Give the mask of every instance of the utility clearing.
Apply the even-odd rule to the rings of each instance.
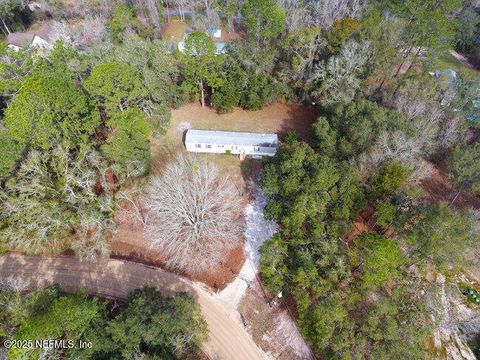
[[[268,298],[258,278],[258,273],[260,257],[259,250],[262,244],[273,236],[280,229],[274,221],[266,220],[263,213],[267,200],[258,185],[253,181],[249,184],[250,200],[244,211],[245,221],[245,243],[244,247],[246,260],[239,274],[233,282],[220,292],[214,295],[214,299],[221,303],[231,316],[248,329],[255,341],[267,354],[269,359],[283,359],[287,360],[302,359],[310,359],[311,355],[309,347],[301,336],[294,321],[286,309],[276,302],[268,303]],[[248,304],[246,308],[243,304]]]
[[[250,187],[251,195],[251,200],[244,211],[246,227],[245,230],[245,242],[244,249],[246,258],[245,262],[236,279],[223,290],[215,297],[226,305],[236,309],[247,288],[251,286],[255,282],[258,271],[260,255],[259,257],[259,250],[262,244],[273,236],[278,230],[278,225],[274,222],[265,219],[263,215],[263,209],[266,203],[266,198],[256,184],[252,183]]]

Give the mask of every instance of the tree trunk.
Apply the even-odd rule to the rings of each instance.
[[[403,61],[402,62],[398,68],[394,77],[397,77],[399,74],[403,65],[405,62],[405,60]],[[411,46],[407,52],[406,56],[405,54],[405,59],[407,59],[411,52],[413,47]]]
[[[464,185],[462,184],[459,189],[457,193],[451,202],[450,201],[449,207],[451,207],[457,199],[461,192],[462,192]]]
[[[183,5],[182,3],[179,7],[180,16],[180,20],[184,22],[185,21],[184,12]]]
[[[157,1],[153,0],[149,0],[146,2],[146,6],[149,12],[149,16],[151,21],[155,26],[157,28],[159,27],[160,23],[160,14],[159,14],[157,6],[155,2]]]
[[[11,32],[6,24],[6,23],[4,18],[1,18],[2,23],[8,34],[12,33]]]
[[[410,63],[409,67],[407,69],[406,74],[409,72],[412,67],[414,63],[414,61],[419,54],[421,50],[421,46],[420,45],[415,53],[414,58]],[[392,96],[394,98],[400,87],[400,84],[398,84]],[[409,50],[407,57],[411,52],[412,48],[412,47]],[[399,70],[398,70],[396,75],[398,75],[398,72],[401,68],[400,66]],[[405,61],[403,61],[401,66],[403,66],[403,65]]]
[[[407,70],[407,74],[409,72],[412,67],[414,63],[414,61],[418,56],[421,50],[421,45],[416,52],[414,56],[414,58],[411,62]]]
[[[205,107],[205,96],[204,91],[203,80],[204,79],[200,80],[201,99],[202,108]]]
[[[388,75],[385,75],[385,76],[375,91],[375,93],[379,93],[383,87],[384,84],[388,77]],[[399,74],[403,65],[405,62],[405,60],[404,60],[397,69],[396,73],[395,73],[394,77],[397,77]],[[403,57],[408,58],[412,50],[413,46],[412,48],[411,46],[407,52],[407,54]]]
[[[378,94],[381,90],[387,78],[387,76],[385,76],[381,82],[380,84],[375,91]]]
[[[398,84],[395,89],[392,95],[392,99],[393,99],[395,98],[397,93],[401,86],[402,85]]]

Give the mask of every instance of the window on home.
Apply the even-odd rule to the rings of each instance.
[[[200,144],[195,144],[196,149],[197,148],[201,148],[203,146]]]
[[[259,152],[260,151],[260,147],[254,147],[254,151]]]
[[[219,144],[218,147],[220,148],[224,148],[224,145]]]
[[[212,149],[212,145],[208,144],[207,143],[206,148],[210,149],[211,147]]]

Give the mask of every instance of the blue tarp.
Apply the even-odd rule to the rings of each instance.
[[[469,121],[480,122],[480,113],[476,113],[478,114],[467,114],[465,117],[466,120]]]

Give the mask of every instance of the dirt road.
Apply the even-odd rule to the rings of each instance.
[[[35,286],[42,286],[57,283],[66,291],[74,291],[80,288],[85,288],[89,293],[105,297],[111,297],[124,299],[129,292],[146,284],[152,284],[168,296],[180,291],[189,291],[195,293],[210,330],[210,340],[204,347],[205,352],[213,359],[238,360],[247,360],[264,359],[265,355],[256,345],[245,330],[232,319],[219,304],[215,302],[207,292],[200,289],[195,289],[186,281],[177,275],[155,268],[132,262],[116,260],[110,260],[103,262],[89,262],[70,257],[29,257],[18,255],[7,255],[0,258],[0,277],[15,276],[22,276],[30,279]]]

